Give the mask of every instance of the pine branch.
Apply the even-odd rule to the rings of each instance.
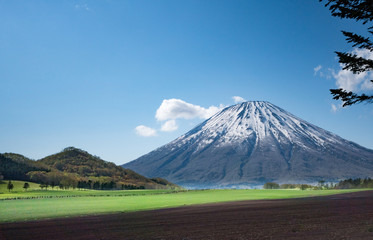
[[[346,35],[346,41],[347,39],[348,43],[354,43],[353,46],[353,47],[357,47],[361,49],[363,48],[368,50],[373,51],[373,44],[369,39],[369,37],[367,38],[364,37],[351,32],[343,31],[342,32],[345,37]],[[372,31],[369,31],[372,35],[373,33]]]
[[[329,8],[333,16],[341,18],[354,19],[357,21],[361,21],[365,24],[373,22],[373,0],[326,0],[325,6]],[[373,60],[358,56],[357,54],[350,53],[336,52],[339,58],[339,62],[343,65],[343,69],[351,71],[355,74],[371,71],[373,70]],[[364,94],[359,95],[353,92],[341,89],[330,89],[331,94],[333,95],[333,99],[339,100],[339,99],[343,101],[343,107],[363,102],[368,102],[373,103],[373,95],[368,95]],[[354,48],[355,47],[373,52],[373,42],[369,38],[350,32],[342,31],[343,35],[345,36],[348,43],[352,43]],[[368,28],[368,33],[373,34],[373,25]],[[318,0],[321,2],[324,0]],[[373,80],[371,80],[371,81],[373,85]]]
[[[334,96],[333,99],[337,100],[341,99],[343,102],[343,107],[355,104],[357,103],[366,102],[372,103],[373,101],[373,95],[367,96],[369,95],[361,94],[363,95],[358,95],[350,91],[349,93],[341,88],[339,89],[330,89],[331,94]]]
[[[327,0],[327,2],[325,5],[327,8],[329,5],[329,9],[332,13],[332,16],[343,18],[355,19],[357,21],[363,20],[363,24],[369,23],[368,22],[373,20],[373,1],[367,0]],[[322,0],[318,1],[322,2]]]
[[[334,52],[338,55],[340,63],[344,64],[343,70],[351,70],[354,74],[358,73],[358,74],[366,71],[370,71],[373,70],[373,60],[360,57],[359,57],[355,54],[338,52]]]

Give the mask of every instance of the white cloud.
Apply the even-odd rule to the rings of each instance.
[[[192,119],[197,118],[206,119],[208,118],[225,107],[224,105],[215,106],[211,106],[206,108],[186,102],[180,99],[164,99],[159,107],[156,111],[155,119],[162,123],[161,127],[157,130],[143,125],[140,125],[135,128],[137,134],[144,137],[157,136],[157,131],[168,132],[176,131],[179,127],[176,122],[176,119]]]
[[[338,108],[335,104],[331,104],[331,112],[335,113],[338,109]]]
[[[336,80],[336,84],[338,88],[341,88],[348,91],[353,91],[362,90],[361,85],[360,87],[361,84],[366,82],[368,73],[366,72],[358,74],[354,74],[350,71],[341,69],[336,74],[333,70],[332,73],[333,76]],[[365,88],[364,86],[363,89]]]
[[[333,69],[332,71],[332,75],[336,80],[336,84],[338,88],[341,88],[347,91],[354,91],[373,90],[373,85],[370,81],[373,77],[373,72],[365,72],[358,74],[353,74],[352,71],[344,70],[342,69],[344,65],[340,64],[341,69],[337,72],[336,73]],[[359,49],[355,49],[351,52],[359,57],[362,57],[368,59],[372,59],[373,61],[373,53],[368,50],[364,49],[363,50]]]
[[[180,99],[165,99],[157,110],[155,116],[158,121],[162,121],[174,119],[190,119],[197,118],[206,119],[210,117],[221,109],[221,108],[215,106],[211,106],[208,108],[206,108],[186,102]]]
[[[135,128],[137,134],[140,136],[148,137],[155,136],[157,135],[157,131],[156,130],[149,127],[142,125],[140,125]]]
[[[318,66],[314,68],[314,75],[316,75],[322,68],[321,64],[320,66],[319,64]]]
[[[161,130],[162,131],[169,132],[174,131],[178,129],[178,127],[175,120],[171,120],[167,121],[162,125]]]
[[[239,96],[233,96],[232,99],[233,99],[235,103],[245,102],[246,100],[243,98]]]

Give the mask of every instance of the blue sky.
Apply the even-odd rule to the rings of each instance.
[[[341,109],[339,102],[332,99],[328,89],[343,86],[356,90],[372,90],[364,88],[364,82],[369,75],[357,78],[341,70],[334,51],[354,51],[345,41],[339,30],[347,30],[364,33],[365,27],[352,21],[333,18],[327,8],[316,0],[298,1],[219,1],[215,0],[181,1],[152,0],[146,1],[0,1],[0,152],[15,152],[36,159],[58,152],[69,145],[81,148],[106,160],[121,164],[134,159],[174,139],[187,131],[207,117],[209,110],[234,104],[233,96],[239,96],[246,100],[266,100],[302,118],[307,121],[366,147],[373,149],[372,134],[373,107],[363,104]],[[195,111],[187,115],[171,115],[183,108]]]

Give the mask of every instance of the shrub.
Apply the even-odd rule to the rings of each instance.
[[[274,182],[268,182],[263,185],[263,189],[278,189],[280,188],[279,184],[278,184]]]

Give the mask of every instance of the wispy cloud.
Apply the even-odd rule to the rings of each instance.
[[[314,75],[315,75],[323,68],[321,67],[323,66],[319,65],[315,67],[314,70]]]
[[[336,111],[337,113],[338,108],[335,104],[331,104],[331,112],[335,113]]]
[[[137,134],[137,135],[141,136],[146,137],[156,136],[157,135],[157,131],[155,129],[142,125],[140,125],[136,127],[135,130]]]
[[[210,117],[221,109],[220,107],[212,106],[206,108],[186,102],[180,99],[165,99],[157,110],[155,117],[158,121],[162,121],[174,119],[192,119],[197,118],[206,119]]]
[[[233,96],[232,99],[233,99],[235,103],[245,102],[246,100],[243,98],[239,96]]]
[[[87,11],[91,11],[91,10],[88,6],[87,4],[76,4],[75,7],[77,9],[81,9]]]

